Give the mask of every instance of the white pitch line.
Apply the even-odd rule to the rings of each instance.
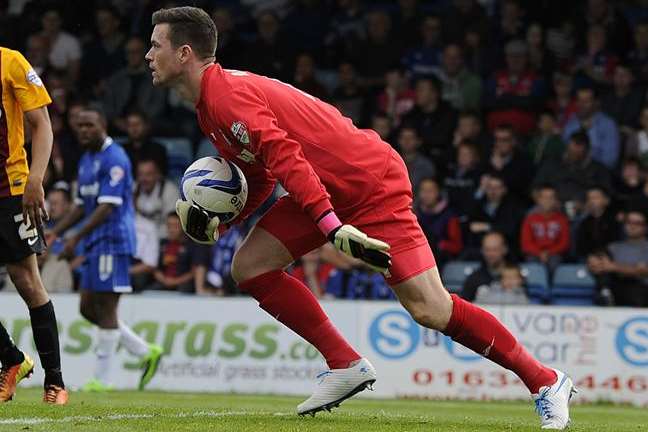
[[[219,412],[215,411],[196,411],[198,412],[188,413],[183,412],[171,415],[157,414],[119,414],[100,416],[102,415],[92,416],[70,416],[59,418],[54,418],[28,417],[22,418],[0,419],[0,425],[33,425],[49,423],[67,423],[81,421],[103,421],[126,420],[131,420],[153,418],[176,418],[207,417],[212,418],[233,416],[256,415],[284,415],[284,413],[254,412],[248,411]]]

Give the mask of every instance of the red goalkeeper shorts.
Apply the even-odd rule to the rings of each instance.
[[[436,263],[429,245],[412,210],[412,189],[405,164],[397,153],[393,151],[383,179],[370,200],[355,208],[351,214],[337,213],[342,223],[354,225],[369,236],[387,242],[391,246],[392,265],[386,279],[390,285],[395,285],[434,267]],[[258,226],[264,229],[281,241],[295,260],[308,252],[321,246],[327,241],[313,220],[287,195],[277,201],[259,221]]]

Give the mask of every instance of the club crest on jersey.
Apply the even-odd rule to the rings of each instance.
[[[241,121],[234,121],[231,126],[231,131],[233,135],[241,144],[245,145],[249,145],[250,141],[249,142],[249,137],[246,125]]]
[[[26,80],[32,84],[42,88],[43,84],[43,83],[41,79],[34,69],[30,69],[27,73],[26,76]]]

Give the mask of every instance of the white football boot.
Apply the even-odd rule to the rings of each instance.
[[[318,380],[317,387],[312,396],[297,406],[297,414],[302,415],[309,414],[313,416],[318,412],[324,410],[330,411],[333,407],[338,407],[343,401],[368,388],[371,389],[373,384],[376,380],[376,372],[373,366],[366,358],[362,358],[354,366],[343,369],[334,369],[320,373],[317,377]]]
[[[541,387],[538,394],[532,395],[535,402],[536,410],[541,419],[541,429],[549,429],[562,430],[568,427],[570,423],[569,408],[569,402],[572,397],[577,391],[574,386],[571,379],[561,371],[554,369],[557,375],[557,381],[553,385]]]

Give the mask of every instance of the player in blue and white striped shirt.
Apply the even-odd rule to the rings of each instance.
[[[88,320],[99,327],[97,349],[97,366],[94,377],[84,388],[91,391],[102,391],[110,388],[110,368],[120,341],[132,354],[142,358],[144,370],[139,388],[144,387],[154,375],[161,355],[161,348],[147,343],[117,318],[117,308],[120,294],[132,291],[129,275],[129,270],[135,250],[135,215],[132,195],[133,183],[130,161],[124,150],[107,135],[105,117],[98,109],[88,108],[79,113],[78,138],[85,151],[79,163],[78,190],[74,210],[51,230],[56,236],[83,218],[80,230],[66,241],[61,257],[72,257],[77,244],[82,240],[85,262],[81,279],[81,314]]]

